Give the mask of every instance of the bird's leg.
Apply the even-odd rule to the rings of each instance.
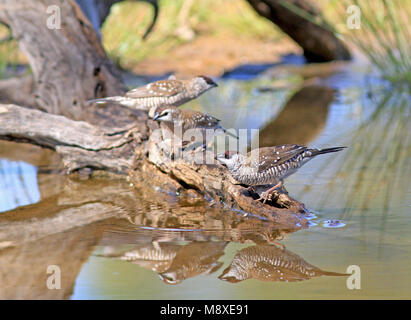
[[[274,186],[268,190],[264,192],[262,192],[260,198],[256,200],[258,201],[263,200],[264,205],[267,200],[271,201],[272,199],[272,195],[274,191],[278,188],[282,188],[283,184],[283,182],[281,179],[279,183],[278,183]]]
[[[188,143],[182,146],[181,151],[194,151],[200,148],[201,150],[205,148],[205,146],[203,142],[197,141],[193,141],[195,142]]]
[[[269,242],[268,240],[269,244],[276,246],[278,248],[283,251],[285,250],[285,246],[279,242],[275,240],[269,240]]]
[[[254,186],[250,186],[245,189],[249,192],[256,193],[257,193],[257,192]]]

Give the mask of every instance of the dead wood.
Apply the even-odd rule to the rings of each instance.
[[[42,0],[33,1],[29,0],[16,1],[10,0],[0,0],[0,21],[10,26],[14,38],[18,40],[20,49],[29,61],[34,80],[32,93],[38,108],[51,113],[64,115],[73,119],[86,119],[89,106],[85,101],[93,98],[114,95],[122,92],[125,88],[121,82],[119,73],[105,53],[93,28],[88,20],[73,0],[64,1]],[[58,6],[61,20],[60,29],[54,29],[46,24],[51,15],[50,6]]]

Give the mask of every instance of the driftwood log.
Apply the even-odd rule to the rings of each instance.
[[[137,187],[150,193],[161,188],[163,192],[191,199],[207,199],[208,206],[227,207],[244,215],[264,217],[284,228],[295,230],[306,227],[308,223],[304,216],[306,210],[303,204],[293,199],[285,192],[278,193],[274,203],[266,204],[255,201],[244,187],[235,183],[226,170],[221,165],[196,165],[181,159],[173,161],[163,161],[161,154],[161,136],[151,134],[158,128],[143,112],[129,110],[118,106],[108,106],[104,108],[96,108],[86,103],[87,99],[121,93],[124,89],[119,73],[104,52],[96,34],[87,19],[73,0],[67,1],[40,0],[36,1],[22,0],[17,3],[10,0],[0,0],[0,21],[9,25],[15,38],[19,39],[20,48],[27,56],[33,72],[32,92],[33,104],[28,108],[12,104],[0,104],[0,139],[27,142],[55,150],[61,157],[66,173],[80,172],[103,171],[122,175]],[[58,5],[61,10],[61,30],[48,29],[45,22],[48,18],[47,9],[51,5]]]
[[[77,5],[73,1],[29,0],[18,1],[8,0],[0,0],[0,21],[10,27],[14,38],[18,40],[20,49],[29,61],[34,80],[32,87],[32,96],[36,103],[34,107],[50,113],[59,114],[75,119],[83,119],[88,117],[88,105],[84,102],[88,99],[118,94],[126,89],[120,80],[120,74],[106,55],[93,27]],[[53,14],[48,8],[56,5],[59,9],[56,17],[61,19],[60,29],[54,29],[47,25],[47,21]]]

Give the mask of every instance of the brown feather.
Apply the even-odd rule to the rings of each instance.
[[[218,127],[219,125],[220,120],[216,119],[216,118],[204,113],[197,111],[186,109],[182,110],[181,109],[181,113],[183,122],[189,124],[190,128],[203,128],[207,129],[208,128],[212,129]]]
[[[248,162],[247,164],[256,169],[258,173],[271,169],[273,167],[283,164],[289,160],[302,153],[307,150],[307,147],[302,146],[293,144],[289,144],[272,147],[267,147],[256,149],[252,151],[247,154]],[[258,151],[258,161],[256,154]]]
[[[159,97],[170,97],[182,92],[184,89],[184,83],[180,80],[160,80],[141,87],[136,88],[127,92],[125,97],[134,98],[138,98]]]

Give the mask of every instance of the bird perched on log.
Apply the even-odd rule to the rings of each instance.
[[[200,75],[189,80],[180,80],[174,79],[162,80],[150,83],[144,86],[136,88],[127,92],[124,96],[116,96],[103,98],[99,99],[89,100],[90,103],[96,103],[101,104],[109,102],[117,103],[124,106],[135,109],[149,111],[153,108],[161,106],[173,106],[177,107],[189,101],[198,97],[205,92],[213,88],[218,86],[212,79],[204,75]]]
[[[183,135],[187,130],[194,129],[206,129],[221,130],[228,135],[229,135],[238,139],[237,136],[229,132],[224,128],[220,125],[220,120],[214,117],[209,115],[202,112],[186,109],[181,109],[170,106],[165,107],[161,107],[157,108],[154,114],[153,120],[158,121],[162,121],[166,123],[173,133],[175,128],[181,128]]]
[[[284,179],[297,171],[303,165],[318,155],[340,151],[347,147],[337,147],[322,149],[312,149],[304,146],[291,144],[255,149],[245,155],[232,151],[226,151],[225,153],[217,155],[216,159],[227,168],[235,180],[250,187],[266,185],[275,185],[264,193],[262,193],[259,199],[264,201],[271,200],[272,194],[278,187],[282,187]]]

